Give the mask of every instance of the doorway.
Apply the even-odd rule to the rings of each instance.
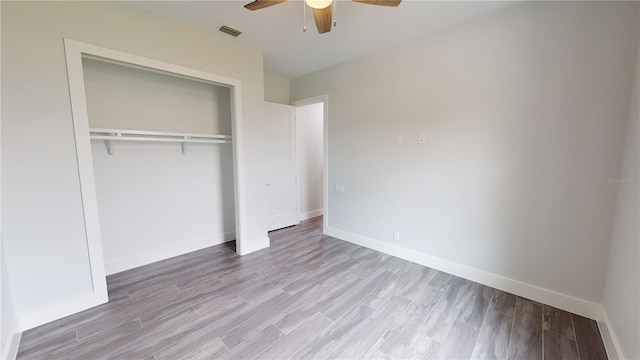
[[[328,187],[328,95],[319,96],[301,99],[291,102],[296,110],[296,146],[298,189],[297,193],[298,205],[298,216],[300,221],[323,215],[323,227],[327,228],[329,216]]]
[[[323,215],[323,190],[324,154],[323,150],[324,138],[324,108],[323,103],[315,103],[296,107],[296,135],[298,191],[298,217],[299,221],[303,221],[312,218]]]

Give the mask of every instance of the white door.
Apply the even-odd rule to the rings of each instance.
[[[265,102],[263,125],[265,144],[264,155],[267,162],[264,167],[266,172],[268,231],[298,224],[297,205],[296,163],[295,146],[295,107],[281,104]]]

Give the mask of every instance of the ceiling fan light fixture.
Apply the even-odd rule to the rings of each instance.
[[[318,33],[321,34],[331,31],[331,25],[336,26],[335,16],[335,12],[337,5],[336,0],[303,0],[303,32],[306,32],[306,18],[307,6],[311,7]],[[243,6],[249,10],[258,10],[288,1],[286,0],[255,0]],[[351,1],[372,5],[396,7],[403,1],[401,0],[353,0]]]
[[[310,7],[314,9],[322,9],[326,8],[331,5],[333,0],[305,0],[305,3]]]

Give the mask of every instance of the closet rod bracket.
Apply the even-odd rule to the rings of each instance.
[[[108,153],[111,157],[113,155],[114,147],[114,140],[107,140],[106,143]],[[112,136],[116,136],[120,137],[123,135],[120,133],[111,133]]]
[[[188,141],[190,138],[190,136],[185,136],[183,137],[185,141],[183,142],[182,143],[182,154],[185,155],[187,154],[188,149],[189,145]]]

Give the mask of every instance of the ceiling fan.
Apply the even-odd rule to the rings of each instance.
[[[332,18],[332,6],[335,0],[303,0],[307,5],[312,8],[317,29],[320,34],[328,32],[331,30]],[[254,1],[244,6],[246,9],[254,11],[282,3],[288,0],[254,0]],[[402,0],[351,0],[355,2],[374,5],[396,7],[400,4]],[[304,29],[306,32],[306,27]]]

